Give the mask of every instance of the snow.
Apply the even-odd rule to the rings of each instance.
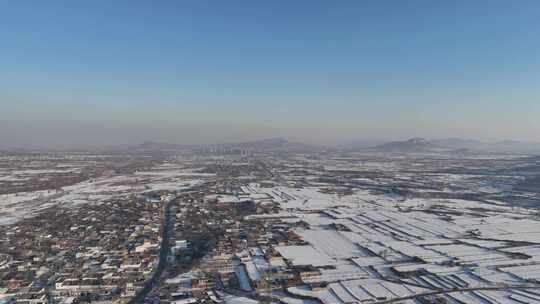
[[[228,295],[222,298],[226,304],[258,304],[259,302],[255,300],[249,298],[236,296],[232,295]]]
[[[362,256],[360,248],[345,237],[340,232],[333,230],[309,229],[311,230],[301,230],[297,232],[304,240],[308,242],[319,251],[332,258],[344,259]]]
[[[169,166],[169,171],[151,170],[128,175],[119,175],[88,180],[57,190],[44,190],[0,195],[0,225],[12,224],[24,218],[32,217],[44,209],[56,205],[61,205],[65,207],[72,207],[80,204],[99,203],[115,198],[124,197],[135,194],[140,194],[152,191],[178,191],[185,190],[204,183],[205,179],[213,177],[213,174],[203,174],[189,171],[185,172],[181,169],[171,170]],[[59,170],[30,170],[32,174],[57,172]]]
[[[335,261],[325,254],[317,251],[314,247],[307,245],[305,246],[276,246],[275,248],[283,257],[291,262],[295,265],[302,265],[325,266],[335,264]]]

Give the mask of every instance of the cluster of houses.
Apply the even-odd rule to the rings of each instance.
[[[157,263],[161,240],[160,231],[163,219],[163,201],[171,198],[167,196],[159,197],[137,196],[115,199],[94,205],[83,205],[76,209],[66,209],[59,207],[53,207],[33,218],[22,221],[13,226],[5,227],[0,235],[0,247],[2,251],[0,266],[0,301],[30,304],[63,303],[67,304],[87,301],[107,303],[128,302],[153,274]]]

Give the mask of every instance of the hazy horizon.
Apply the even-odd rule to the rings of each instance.
[[[0,28],[0,148],[23,147],[35,148],[104,146],[141,143],[147,141],[192,144],[224,143],[281,137],[297,142],[332,145],[358,141],[391,141],[415,137],[476,139],[486,141],[512,140],[540,142],[540,1],[457,1],[447,2],[417,1],[295,1],[257,2],[162,1],[158,2],[98,0],[84,3],[68,1],[21,1],[0,3],[0,15],[4,26]]]

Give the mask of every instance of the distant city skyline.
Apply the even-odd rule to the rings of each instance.
[[[0,1],[0,126],[0,147],[66,147],[135,144],[148,141],[193,144],[237,142],[282,136],[292,141],[332,145],[365,140],[399,140],[412,137],[439,138],[457,137],[493,141],[509,139],[536,142],[540,139],[540,1],[272,1],[266,2],[226,1],[25,1]]]

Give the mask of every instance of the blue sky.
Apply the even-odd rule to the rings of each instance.
[[[393,139],[417,136],[435,138],[456,136],[491,140],[510,139],[540,141],[540,1],[289,1],[101,1],[0,1],[0,145],[65,145],[122,143],[155,140],[190,143],[231,141],[278,136],[314,143],[335,143],[365,139]]]

